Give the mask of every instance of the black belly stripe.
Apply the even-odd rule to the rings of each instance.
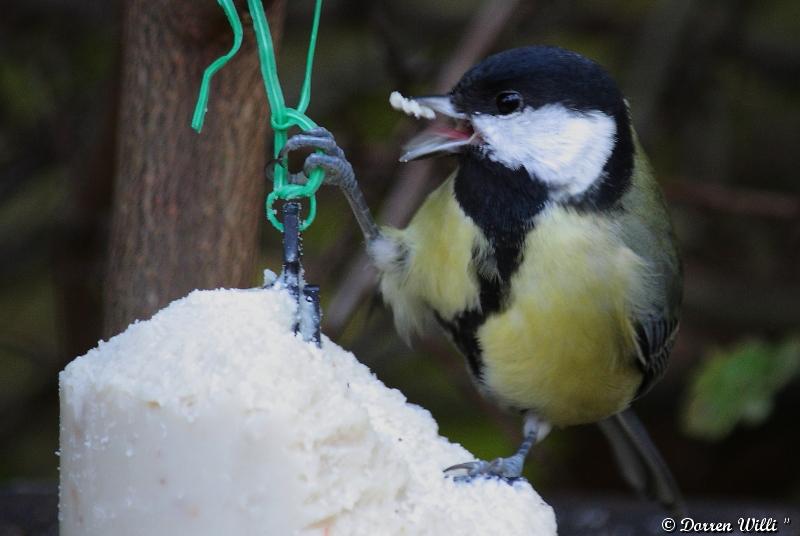
[[[476,334],[478,327],[482,324],[484,320],[479,312],[475,310],[459,314],[453,321],[448,321],[444,319],[437,313],[436,318],[439,323],[448,334],[455,345],[465,358],[470,372],[476,379],[481,380],[483,375],[483,362],[481,356],[481,349]]]
[[[456,346],[466,359],[470,371],[477,380],[482,380],[484,367],[481,348],[477,336],[477,331],[490,315],[500,311],[504,296],[508,289],[508,284],[500,281],[479,277],[481,308],[463,311],[451,320],[446,320],[436,313],[436,319],[450,336]]]
[[[456,198],[463,211],[470,217],[481,230],[491,245],[491,259],[484,259],[495,266],[497,277],[488,277],[482,274],[477,265],[477,252],[473,256],[472,270],[476,271],[479,284],[480,308],[463,311],[451,319],[446,319],[437,314],[436,319],[450,336],[456,346],[465,357],[470,371],[478,381],[482,380],[484,366],[480,344],[476,333],[490,315],[500,312],[504,309],[510,287],[510,280],[522,261],[522,248],[526,235],[533,227],[534,217],[542,210],[547,199],[547,192],[541,183],[532,179],[525,170],[511,170],[474,152],[469,152],[462,155],[454,187]]]

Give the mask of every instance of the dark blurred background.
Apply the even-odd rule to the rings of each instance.
[[[327,0],[323,13],[309,115],[333,132],[345,150],[380,221],[402,224],[453,163],[447,160],[398,165],[401,144],[420,126],[390,109],[387,95],[396,88],[406,94],[431,93],[488,53],[520,45],[544,43],[569,47],[606,65],[629,97],[636,126],[670,203],[687,270],[682,329],[666,378],[636,406],[688,496],[800,503],[800,207],[800,3],[795,0],[663,0],[407,1]],[[132,183],[126,143],[148,143],[145,139],[121,140],[140,113],[126,81],[122,43],[136,38],[119,2],[106,0],[32,0],[4,3],[0,26],[0,482],[57,478],[58,405],[57,372],[126,322],[108,321],[132,269],[113,242],[125,228],[112,222],[121,209],[138,210],[137,198],[123,197],[120,176]],[[439,335],[420,339],[409,349],[395,334],[389,313],[374,299],[373,274],[365,267],[359,231],[340,193],[326,189],[319,194],[319,217],[304,238],[307,279],[322,286],[325,333],[360,357],[384,381],[434,413],[443,434],[486,459],[508,454],[519,440],[519,421],[485,404],[471,387],[460,358]],[[554,432],[534,453],[527,473],[541,494],[626,492],[608,450],[595,426]],[[185,286],[258,285],[262,268],[281,269],[280,235],[261,216],[263,177],[255,172],[251,221],[262,221],[244,235],[258,245],[256,259],[243,257],[243,278],[192,282],[190,265]],[[313,3],[296,1],[281,5],[272,16],[285,18],[279,69],[289,102],[294,102],[301,79]],[[194,2],[216,30],[199,58],[177,74],[175,82],[196,88],[205,64],[228,49],[231,37],[214,1]],[[190,115],[161,130],[167,142],[212,143],[217,161],[236,160],[236,149],[213,140],[214,109],[207,119],[213,134],[188,137]],[[257,102],[266,100],[259,82],[242,62],[220,72],[221,85],[249,77],[244,92]],[[215,249],[187,232],[178,242],[203,252],[204,263],[226,263],[230,244]],[[264,114],[251,111],[236,121],[262,125],[251,158],[263,169],[268,141],[263,134]],[[159,23],[155,15],[156,36],[192,22],[190,16]],[[186,293],[178,286],[154,297],[156,307]],[[176,96],[187,110],[193,106],[193,93]],[[179,220],[185,207],[179,204],[171,208]],[[232,97],[218,90],[211,102]]]

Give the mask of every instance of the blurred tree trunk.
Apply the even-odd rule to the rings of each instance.
[[[109,260],[105,285],[104,336],[115,335],[135,319],[145,319],[172,300],[196,288],[251,286],[253,279],[262,207],[266,140],[266,101],[260,78],[255,41],[245,18],[246,35],[241,51],[213,80],[206,124],[200,136],[189,125],[203,69],[231,46],[232,34],[217,2],[189,0],[162,1],[128,0],[124,3],[122,73],[115,185]],[[285,0],[265,1],[275,40],[280,39]]]

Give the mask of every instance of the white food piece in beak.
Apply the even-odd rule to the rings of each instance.
[[[389,103],[396,110],[401,111],[407,115],[413,116],[419,120],[420,117],[431,120],[435,118],[435,110],[421,104],[415,100],[403,97],[398,91],[394,91],[390,94]]]

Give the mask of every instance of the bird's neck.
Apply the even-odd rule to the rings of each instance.
[[[513,170],[501,164],[492,161],[477,153],[467,152],[460,157],[454,187],[456,199],[462,209],[482,231],[492,246],[502,280],[508,278],[516,269],[520,261],[520,251],[526,235],[533,226],[535,217],[543,210],[548,199],[548,193],[544,184],[529,175],[525,169]]]
[[[456,199],[462,209],[482,231],[491,244],[502,280],[508,278],[517,268],[521,259],[520,252],[526,236],[535,224],[535,218],[553,198],[547,184],[522,167],[513,169],[490,159],[475,149],[461,154],[454,187]],[[617,126],[617,139],[611,154],[596,185],[577,197],[557,200],[559,204],[570,206],[579,211],[600,211],[614,209],[630,186],[633,166],[634,148],[633,135],[627,110],[621,110],[614,116]]]
[[[456,199],[464,212],[477,224],[491,242],[501,244],[513,243],[523,239],[533,224],[534,217],[543,209],[548,197],[548,192],[546,186],[522,168],[514,170],[486,158],[479,154],[470,152],[461,156],[454,186]]]

